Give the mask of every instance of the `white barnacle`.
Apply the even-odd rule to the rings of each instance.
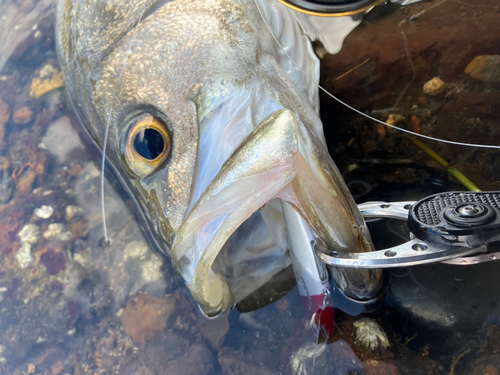
[[[37,242],[39,235],[39,229],[36,225],[32,224],[26,224],[21,230],[18,234],[19,240],[22,243],[26,243],[33,244]]]
[[[31,245],[26,242],[21,245],[15,256],[17,261],[20,268],[24,269],[28,267],[29,265],[33,263],[33,257],[31,253]]]
[[[51,206],[43,205],[40,207],[35,209],[34,211],[34,215],[42,219],[46,219],[51,217],[54,211],[54,210]]]
[[[360,319],[353,323],[356,329],[356,344],[359,345],[367,350],[372,351],[378,350],[383,351],[389,347],[390,347],[390,342],[387,336],[380,325],[374,320],[366,317]]]

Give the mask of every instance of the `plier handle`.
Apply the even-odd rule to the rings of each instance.
[[[325,263],[335,267],[354,268],[382,268],[403,267],[436,262],[459,265],[471,265],[500,259],[500,192],[448,192],[432,195],[419,201],[397,202],[370,202],[357,205],[365,219],[389,218],[407,220],[411,235],[408,242],[387,249],[364,253],[345,253],[332,249],[325,248],[321,241],[316,241],[314,248],[316,255]]]

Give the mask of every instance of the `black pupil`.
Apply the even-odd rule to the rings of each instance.
[[[150,128],[146,128],[137,133],[134,140],[134,148],[136,152],[144,158],[148,160],[153,160],[157,158],[164,150],[165,143],[162,135],[159,131]]]

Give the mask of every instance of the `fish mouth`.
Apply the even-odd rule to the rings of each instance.
[[[360,252],[372,250],[372,245],[363,220],[347,190],[338,171],[320,142],[315,142],[314,138],[297,119],[296,114],[287,109],[280,109],[271,113],[249,134],[224,163],[217,174],[193,205],[173,241],[172,258],[174,266],[187,282],[192,294],[207,315],[213,316],[232,307],[236,301],[233,291],[224,275],[214,271],[213,265],[220,252],[232,234],[257,211],[271,201],[278,199],[288,202],[305,220],[315,233],[328,247],[347,252]],[[367,275],[359,275],[359,283],[364,284]]]

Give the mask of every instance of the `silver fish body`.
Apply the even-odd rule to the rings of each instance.
[[[318,75],[318,62],[307,39],[288,9],[274,0],[185,0],[163,1],[139,0],[132,3],[123,0],[93,1],[60,0],[58,6],[57,45],[69,92],[78,113],[93,139],[103,148],[106,128],[108,135],[106,155],[134,193],[159,247],[171,255],[174,266],[188,284],[193,295],[207,314],[214,315],[231,307],[289,264],[283,214],[276,201],[280,199],[290,203],[325,244],[340,251],[352,252],[371,251],[373,247],[365,224],[339,172],[328,153],[317,109],[317,88],[286,56],[274,38],[273,33],[300,67],[311,75]],[[144,113],[150,115],[165,126],[172,146],[166,155],[155,167],[130,158],[130,131]],[[346,294],[361,299],[373,298],[380,288],[382,274],[377,270],[337,271],[336,280]],[[243,229],[245,239],[234,238]]]

